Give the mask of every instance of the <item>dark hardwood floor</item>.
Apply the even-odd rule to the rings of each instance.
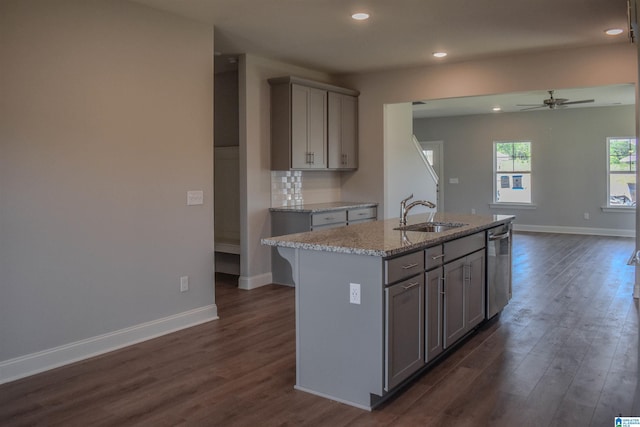
[[[173,426],[177,425],[214,426],[504,426],[612,426],[614,415],[640,416],[632,408],[638,377],[638,303],[632,297],[634,270],[625,264],[634,247],[634,239],[568,235],[517,233],[514,238],[514,297],[498,319],[490,322],[449,357],[409,385],[404,392],[371,413],[295,390],[294,291],[290,288],[271,285],[251,291],[238,291],[230,277],[218,276],[215,297],[221,319],[84,361],[0,386],[0,426],[40,425],[45,426]]]

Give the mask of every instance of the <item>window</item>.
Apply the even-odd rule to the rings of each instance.
[[[502,141],[500,142],[494,142],[494,203],[503,203],[532,204],[531,189],[531,141]]]
[[[636,139],[629,137],[611,137],[607,139],[608,167],[607,203],[609,207],[631,207],[636,205],[636,161],[637,157],[636,144]]]

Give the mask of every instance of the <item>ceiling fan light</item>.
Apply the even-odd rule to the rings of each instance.
[[[623,29],[619,28],[613,28],[605,30],[605,34],[612,36],[614,36],[619,35],[623,33]]]

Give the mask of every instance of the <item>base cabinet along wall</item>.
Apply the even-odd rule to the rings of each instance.
[[[358,111],[357,107],[359,91],[357,91],[295,77],[269,78],[271,89],[271,170],[353,170],[357,168]]]
[[[270,208],[272,234],[278,236],[303,232],[323,230],[377,220],[377,203],[336,202],[342,207],[327,209],[325,204],[313,205],[305,205],[300,207],[280,208]],[[272,283],[294,286],[291,267],[288,262],[278,253],[277,249],[273,248],[272,253]]]

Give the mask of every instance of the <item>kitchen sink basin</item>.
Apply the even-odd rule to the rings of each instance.
[[[424,222],[426,223],[421,223],[398,227],[394,230],[407,231],[430,232],[442,232],[461,227],[467,224],[459,223],[431,222]]]

